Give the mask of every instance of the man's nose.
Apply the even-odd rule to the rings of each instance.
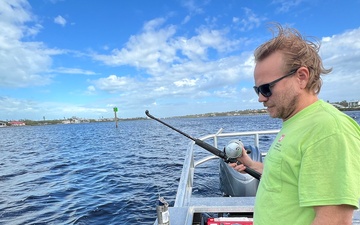
[[[266,102],[267,101],[269,97],[267,97],[263,96],[260,92],[258,96],[258,101],[261,102]]]

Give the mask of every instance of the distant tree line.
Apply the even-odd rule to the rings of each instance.
[[[176,116],[172,118],[188,118],[205,117],[226,116],[248,115],[265,114],[267,113],[266,109],[247,109],[245,110],[240,110],[225,112],[215,112],[200,114],[189,115],[181,116]],[[71,121],[76,119],[78,118],[74,117],[62,120],[58,119],[54,120],[45,120],[45,117],[43,117],[43,120],[37,121],[25,119],[19,121],[25,122],[25,124],[31,126],[40,125],[44,125],[61,124],[64,120],[68,120]],[[337,108],[340,110],[352,111],[353,110],[360,110],[360,106],[358,105],[355,107],[349,107],[350,104],[345,100],[344,100],[340,102],[333,102],[330,104],[335,104],[343,106],[345,108]],[[114,119],[112,118],[110,119],[105,119],[99,120],[91,119],[87,119],[87,122],[102,122],[111,121]],[[139,120],[146,119],[146,117],[136,117],[138,118],[133,118],[123,119],[119,118],[119,121],[134,120]],[[326,102],[330,103],[329,101]],[[9,125],[11,124],[6,123]]]

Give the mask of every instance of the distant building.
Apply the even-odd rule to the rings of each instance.
[[[332,105],[339,109],[346,108],[344,106],[339,104],[333,103],[331,103]]]
[[[360,107],[360,101],[350,101],[349,103],[348,101],[348,106],[349,108],[353,108]]]
[[[0,127],[6,127],[8,125],[4,122],[1,122],[0,120]]]
[[[25,122],[17,121],[12,121],[8,123],[12,126],[25,126],[26,125]]]
[[[64,120],[63,119],[62,124],[72,124],[77,123],[75,124],[85,122],[90,122],[87,120],[81,120],[76,118],[76,119],[71,118],[73,119]]]

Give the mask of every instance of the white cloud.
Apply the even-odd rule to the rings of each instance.
[[[0,86],[5,87],[23,87],[49,84],[51,81],[51,76],[46,74],[52,63],[50,55],[55,53],[46,48],[41,42],[25,42],[21,40],[25,37],[36,35],[41,28],[41,25],[37,24],[34,17],[30,11],[30,5],[24,0],[13,1],[1,1],[0,5],[0,80],[1,78]]]
[[[360,34],[360,28],[350,30],[340,34],[329,37],[325,37],[322,39],[322,43],[320,51],[321,56],[322,56],[325,68],[333,68],[333,71],[329,74],[323,77],[324,83],[320,96],[326,100],[335,100],[339,101],[346,100],[355,100],[360,98],[360,88],[359,90],[360,82],[360,63],[359,65],[360,57],[360,42],[359,38]],[[353,96],[353,99],[350,99],[346,96]]]
[[[0,33],[2,38],[17,40],[23,37],[27,33],[28,27],[24,26],[18,26],[19,24],[23,24],[27,22],[32,21],[34,16],[30,12],[29,14],[30,7],[29,3],[25,0],[16,0],[12,1],[0,1]],[[32,33],[34,32],[29,32]]]
[[[262,16],[259,16],[253,12],[254,11],[248,8],[242,8],[242,11],[244,11],[244,15],[242,19],[238,17],[233,17],[232,21],[235,26],[239,30],[244,32],[247,31],[252,30],[255,28],[259,27],[264,20],[267,19]]]
[[[87,90],[91,91],[95,91],[97,89],[95,87],[91,85],[92,86],[88,86]]]
[[[182,24],[186,24],[187,23],[191,20],[191,16],[188,15],[183,19]]]
[[[145,80],[139,80],[135,75],[131,78],[112,75],[108,77],[90,81],[97,89],[111,93],[121,93],[123,103],[127,100],[131,105],[134,102],[149,102],[153,99],[160,99],[184,96],[198,97],[201,98],[219,94],[213,91],[229,84],[229,88],[235,88],[241,80],[252,79],[252,71],[254,63],[252,56],[252,52],[245,52],[239,55],[226,57],[227,54],[236,50],[242,40],[231,41],[226,38],[228,32],[224,30],[213,30],[203,27],[198,29],[196,35],[189,38],[182,36],[175,36],[176,31],[174,26],[158,27],[165,22],[160,19],[144,24],[143,33],[131,37],[123,49],[114,49],[110,55],[94,55],[94,59],[102,61],[106,64],[118,66],[122,66],[126,65],[144,69],[149,77]],[[220,54],[224,54],[224,57],[207,55],[210,48]]]
[[[272,3],[273,4],[279,5],[276,11],[279,13],[285,13],[289,11],[297,6],[305,0],[294,0],[290,1],[286,0],[273,0]]]
[[[96,80],[91,81],[91,83],[93,83],[95,87],[101,90],[106,91],[111,93],[127,91],[132,90],[137,86],[136,82],[133,78],[127,77],[119,77],[115,75],[110,75],[110,76]]]
[[[145,70],[150,77],[147,81],[146,86],[161,87],[165,84],[172,93],[179,93],[185,90],[175,90],[174,88],[194,87],[202,89],[213,88],[228,82],[238,82],[240,78],[249,78],[249,65],[244,63],[248,63],[248,53],[242,55],[231,57],[225,57],[229,53],[235,51],[245,41],[240,39],[234,41],[227,39],[227,30],[214,30],[202,27],[197,30],[197,35],[189,38],[182,36],[175,36],[176,32],[176,26],[169,26],[161,27],[164,23],[164,19],[156,19],[144,24],[143,33],[131,37],[123,49],[114,49],[110,55],[93,55],[94,59],[101,61],[106,64],[119,66],[128,65]],[[96,81],[96,86],[101,87],[100,89],[113,92],[115,89],[122,90],[124,89],[119,87],[119,78],[111,79],[109,78]],[[224,57],[219,60],[212,60],[220,56],[210,55],[209,50],[214,50],[219,54],[224,54]],[[153,88],[155,91],[160,89]]]
[[[54,18],[54,23],[58,24],[64,27],[65,26],[67,22],[66,19],[59,15],[58,16]]]
[[[192,37],[188,39],[182,37],[177,39],[179,50],[183,55],[187,57],[191,60],[205,60],[209,57],[208,52],[210,49],[214,49],[220,53],[223,52],[229,52],[234,50],[239,47],[239,41],[230,41],[226,36],[228,31],[224,30],[214,30],[203,27],[197,30],[198,35]]]
[[[179,81],[175,81],[174,84],[178,87],[191,86],[195,86],[197,81],[199,80],[197,79],[191,79],[185,78]]]
[[[91,85],[89,86],[88,86],[85,92],[85,95],[95,95],[96,94],[96,90],[95,86]]]
[[[321,52],[322,56],[328,61],[334,63],[341,63],[349,61],[358,62],[360,55],[360,39],[358,38],[360,34],[360,26],[359,28],[347,31],[343,33],[338,35],[334,35],[330,37],[324,37],[322,40]]]
[[[234,87],[226,87],[228,86],[224,87],[223,89],[215,91],[214,94],[219,97],[224,98],[238,98],[238,90]]]
[[[69,113],[71,113],[75,115],[77,114],[90,113],[104,113],[108,112],[108,109],[102,108],[91,108],[87,107],[75,106],[67,105],[64,109],[60,110],[65,114],[69,115]]]
[[[71,68],[59,67],[52,71],[58,73],[71,74],[75,74],[92,75],[96,75],[96,73],[92,71],[88,70],[86,70],[78,68]]]
[[[192,0],[186,0],[182,1],[184,7],[188,9],[189,13],[195,15],[204,13],[204,11],[202,7],[200,6],[198,1]],[[203,1],[202,4],[206,4],[208,3],[207,1]]]
[[[198,61],[204,61],[208,60],[210,50],[213,49],[220,53],[227,53],[238,49],[245,41],[240,39],[233,41],[227,39],[227,30],[214,30],[203,27],[197,30],[197,35],[189,38],[182,36],[175,36],[176,32],[176,27],[172,25],[163,27],[159,27],[164,23],[164,20],[159,18],[146,23],[143,28],[143,32],[135,36],[131,36],[125,47],[121,49],[113,49],[110,55],[98,54],[94,54],[93,58],[108,65],[114,65],[118,66],[127,65],[133,66],[137,68],[145,69],[148,73],[154,76],[160,75],[170,68],[191,60]]]
[[[173,62],[176,58],[176,49],[172,45],[171,41],[168,41],[170,37],[174,35],[175,31],[175,26],[169,26],[162,29],[157,29],[159,25],[163,23],[163,19],[156,19],[145,23],[142,34],[135,36],[131,36],[124,49],[114,49],[111,55],[104,55],[94,54],[92,58],[103,62],[108,65],[115,65],[119,66],[124,65],[129,65],[138,68],[144,68],[155,74],[157,70],[162,69],[169,63]]]
[[[162,87],[155,88],[154,91],[160,92],[169,90],[165,87],[161,86]]]
[[[0,54],[0,61],[2,62],[0,65],[0,77],[2,81],[0,84],[0,86],[7,87],[23,87],[35,85],[42,85],[49,84],[52,78],[48,75],[43,75],[50,66],[52,62],[50,56],[44,53],[44,48],[41,43],[27,43],[11,40],[5,40],[2,44],[8,44],[8,47],[6,48],[2,45],[0,47],[2,54]]]
[[[23,99],[18,99],[10,97],[0,97],[0,111],[2,116],[6,116],[9,120],[16,119],[26,119],[41,120],[43,116],[49,119],[63,119],[64,117],[69,118],[73,116],[77,116],[85,118],[88,118],[88,115],[108,115],[109,109],[106,107],[91,107],[74,105],[65,103],[53,102],[40,102],[31,100]],[[25,118],[22,116],[25,111],[26,116]]]

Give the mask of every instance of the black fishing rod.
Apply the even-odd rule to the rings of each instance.
[[[230,159],[226,156],[226,153],[203,141],[199,139],[193,137],[179,130],[174,127],[155,117],[150,114],[148,110],[146,110],[145,113],[148,117],[157,121],[170,128],[188,138],[194,141],[196,145],[200,146],[201,147],[215,155],[223,159],[228,160]],[[259,180],[260,180],[261,176],[262,175],[258,172],[250,168],[246,167],[244,171],[255,178]]]

